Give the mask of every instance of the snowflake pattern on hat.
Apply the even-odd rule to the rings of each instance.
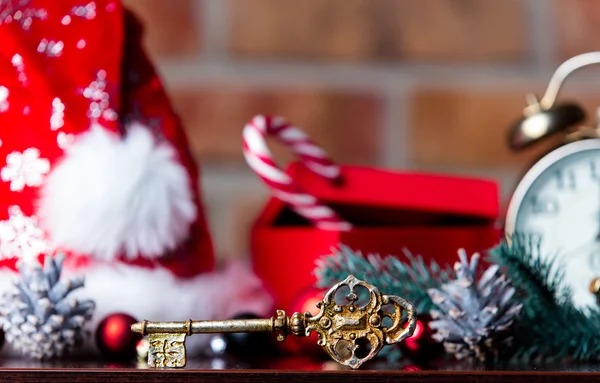
[[[9,103],[9,87],[17,85],[13,90],[18,93],[18,88],[35,87],[25,68],[50,68],[54,65],[61,67],[60,60],[53,64],[44,60],[58,60],[70,52],[81,52],[88,44],[91,35],[98,41],[99,37],[85,27],[83,23],[95,20],[102,10],[107,14],[116,10],[115,2],[109,1],[104,9],[99,8],[96,1],[71,1],[72,5],[63,4],[31,0],[0,0],[0,28],[6,28],[10,36],[12,28],[17,27],[37,45],[15,45],[12,50],[6,49],[0,60],[7,60],[15,71],[0,74],[11,77],[8,82],[0,84],[0,113],[10,113],[10,107],[19,108],[23,117],[39,115],[41,111],[29,104]],[[110,103],[108,71],[98,59],[99,66],[89,76],[83,87],[58,87],[49,107],[50,114],[46,126],[50,132],[55,132],[54,142],[57,148],[63,151],[68,149],[75,140],[72,126],[65,126],[67,104],[80,97],[86,100],[88,108],[74,113],[85,113],[88,121],[118,121],[118,115]],[[39,225],[39,219],[36,215],[26,216],[21,209],[30,204],[21,205],[17,200],[8,206],[8,218],[0,221],[0,259],[27,258],[46,253],[51,247],[45,232]],[[26,148],[10,150],[5,156],[5,164],[0,163],[0,181],[7,184],[10,192],[23,193],[27,188],[34,189],[40,188],[51,171],[51,161],[43,155],[48,148],[46,143],[37,147],[34,139]],[[44,24],[44,28],[31,28],[39,22]],[[60,30],[60,33],[43,31]],[[77,83],[82,83],[82,75]],[[6,214],[6,209],[0,216]]]
[[[114,311],[126,310],[136,317],[152,317],[165,312],[175,317],[229,318],[240,312],[221,305],[210,304],[210,290],[226,285],[227,305],[244,310],[258,295],[255,286],[239,272],[204,276],[215,268],[212,243],[199,193],[201,189],[198,165],[191,151],[185,130],[143,45],[144,25],[119,0],[0,0],[0,269],[5,277],[15,272],[20,261],[42,262],[47,257],[65,252],[65,266],[74,274],[85,275],[88,294],[98,303],[97,321]],[[149,287],[154,297],[162,294],[155,305],[139,305],[139,298]],[[172,309],[172,295],[190,297],[177,311]]]
[[[41,254],[50,254],[52,250],[52,245],[45,237],[43,230],[39,228],[38,219],[35,215],[30,217],[24,215],[18,206],[11,206],[9,209],[9,219],[4,221],[0,221],[0,259],[10,259],[16,254],[20,254],[20,258],[27,262],[33,261]]]
[[[74,135],[72,134],[67,133],[63,132],[59,132],[57,135],[57,146],[63,150],[67,150],[74,141],[75,139]]]
[[[58,130],[64,126],[64,114],[65,106],[59,98],[55,97],[52,102],[52,114],[50,120],[50,126],[52,130]]]
[[[13,268],[19,258],[31,256],[29,250],[23,250],[12,241],[15,219],[30,220],[29,229],[20,231],[18,243],[32,243],[22,249],[39,249],[42,256],[45,240],[77,257],[116,261],[152,267],[164,265],[177,275],[192,276],[214,267],[212,243],[198,195],[199,180],[197,164],[189,148],[189,142],[158,75],[143,47],[143,24],[117,0],[0,0],[0,169],[0,225],[3,229],[1,264]]]
[[[34,20],[44,20],[48,17],[46,9],[31,7],[31,0],[0,0],[0,25],[14,23],[18,24],[23,30],[28,31],[31,27]]]
[[[96,75],[96,79],[89,84],[90,85],[83,90],[83,96],[90,101],[88,116],[91,119],[97,119],[101,117],[109,121],[115,121],[118,117],[117,113],[110,106],[110,94],[106,91],[107,83],[106,78],[107,74],[105,70],[99,70]]]
[[[32,187],[37,187],[41,186],[45,175],[49,173],[50,169],[50,164],[48,160],[40,157],[40,151],[36,148],[29,148],[21,153],[16,151],[9,154],[6,159],[6,164],[0,172],[1,179],[5,182],[10,182],[10,191],[22,191],[25,186]]]
[[[0,85],[0,113],[7,111],[9,106],[8,100],[9,92],[8,88],[5,87]]]

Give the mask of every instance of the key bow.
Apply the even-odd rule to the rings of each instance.
[[[340,364],[353,368],[357,368],[372,358],[386,345],[397,343],[413,334],[416,324],[416,314],[413,304],[402,298],[391,295],[384,295],[374,286],[353,276],[349,275],[345,280],[332,287],[321,302],[316,305],[321,309],[319,313],[313,317],[306,313],[306,336],[312,331],[317,332],[319,339],[318,344],[323,346],[329,355]],[[336,301],[337,295],[346,286],[350,291],[345,297],[348,303],[343,305]],[[364,287],[369,295],[369,300],[361,304],[359,300],[358,287]],[[391,323],[385,324],[385,318],[389,318]],[[392,310],[386,310],[387,306]]]

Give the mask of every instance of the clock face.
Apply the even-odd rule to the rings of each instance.
[[[589,285],[594,277],[600,277],[600,138],[571,143],[553,151],[533,166],[520,183],[513,196],[507,213],[506,224],[506,232],[528,234],[540,239],[542,256],[554,257],[564,274],[564,282],[572,289],[574,303],[579,307],[596,305],[596,297],[589,292]]]

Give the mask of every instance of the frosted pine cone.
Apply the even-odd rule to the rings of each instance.
[[[18,266],[20,277],[15,283],[12,290],[4,294],[0,303],[0,323],[5,333],[6,340],[18,351],[31,358],[40,359],[48,359],[61,356],[70,351],[83,340],[84,323],[91,318],[95,308],[94,302],[90,300],[79,301],[68,296],[72,291],[82,287],[84,283],[82,279],[76,279],[69,281],[59,281],[64,256],[60,255],[55,258],[47,256],[45,260],[43,270],[40,264],[30,265],[25,265],[21,262]]]
[[[427,290],[438,310],[431,310],[432,321],[429,326],[435,331],[433,338],[439,342],[443,342],[446,351],[454,355],[458,359],[473,357],[485,362],[490,356],[497,355],[498,348],[509,343],[512,339],[511,332],[515,317],[521,312],[522,306],[513,300],[515,290],[505,276],[499,273],[499,266],[491,265],[476,282],[476,274],[480,255],[476,253],[472,256],[470,265],[465,251],[461,249],[458,253],[461,262],[455,263],[456,279],[442,285],[442,291],[435,289]]]

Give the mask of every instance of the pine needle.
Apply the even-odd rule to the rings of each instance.
[[[451,266],[441,267],[435,262],[431,262],[427,267],[421,256],[414,256],[408,250],[404,250],[403,258],[391,255],[383,257],[378,254],[369,254],[365,256],[359,251],[355,251],[344,245],[340,245],[339,249],[333,248],[332,254],[319,259],[314,273],[317,279],[317,287],[328,287],[344,279],[351,274],[376,286],[383,293],[401,296],[413,302],[418,313],[428,313],[434,306],[426,290],[432,288],[440,288],[442,284],[448,281],[453,272]]]
[[[488,251],[490,261],[500,266],[502,271],[517,289],[523,308],[515,329],[513,348],[506,350],[506,357],[515,360],[530,361],[537,360],[552,361],[568,357],[575,362],[587,362],[600,361],[600,309],[579,310],[572,302],[570,290],[564,286],[561,266],[554,257],[541,257],[539,243],[526,236],[514,235],[509,242],[505,241]],[[351,274],[376,286],[384,293],[403,296],[415,304],[418,313],[427,313],[436,308],[427,293],[430,288],[439,288],[453,276],[453,269],[447,265],[441,267],[434,260],[427,266],[421,256],[414,256],[405,249],[403,257],[391,256],[382,257],[377,254],[363,254],[341,244],[338,249],[334,248],[331,254],[320,259],[314,272],[319,287],[328,287],[344,279]]]
[[[534,242],[530,237],[516,235],[511,238],[512,243],[504,242],[489,251],[491,261],[501,266],[508,277],[518,289],[524,306],[515,337],[515,350],[511,350],[517,359],[527,360],[540,359],[551,361],[570,356],[574,361],[600,361],[600,311],[596,308],[585,311],[579,310],[572,303],[570,290],[563,286],[561,268],[553,256],[549,261],[541,257],[539,243]]]

